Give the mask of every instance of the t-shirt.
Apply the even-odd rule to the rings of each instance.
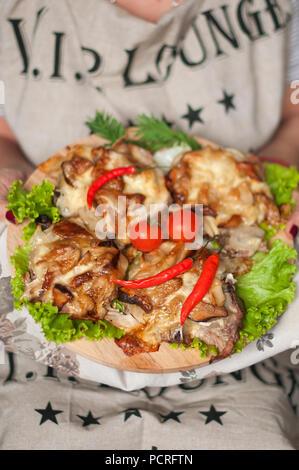
[[[93,117],[96,110],[106,111],[125,125],[134,123],[139,113],[152,114],[176,128],[207,138],[225,146],[238,148],[243,151],[256,150],[266,143],[273,134],[279,122],[289,54],[289,28],[291,21],[291,2],[287,0],[232,0],[228,2],[217,0],[188,0],[161,17],[156,25],[134,16],[105,0],[51,0],[34,0],[26,1],[6,0],[0,6],[0,78],[4,80],[6,92],[6,117],[29,159],[38,164],[61,148],[87,135],[86,120]]]

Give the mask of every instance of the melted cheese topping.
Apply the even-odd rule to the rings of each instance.
[[[223,150],[214,150],[206,146],[203,150],[185,154],[182,161],[188,165],[188,172],[190,180],[187,190],[188,195],[186,203],[201,203],[206,204],[213,208],[217,213],[216,221],[217,225],[227,222],[234,215],[241,215],[244,224],[251,225],[262,220],[264,216],[263,209],[257,206],[254,199],[254,194],[259,192],[264,194],[268,197],[272,197],[268,187],[264,182],[256,180],[240,172],[238,168],[237,163],[232,154]]]

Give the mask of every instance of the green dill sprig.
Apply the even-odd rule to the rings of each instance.
[[[152,115],[150,117],[143,114],[137,117],[137,126],[136,137],[138,138],[138,142],[146,148],[153,152],[155,152],[163,148],[171,147],[184,144],[188,146],[193,150],[197,150],[202,148],[195,138],[186,134],[180,130],[175,131],[163,120],[159,120]]]
[[[154,153],[162,148],[167,148],[181,145],[185,145],[191,148],[191,150],[197,150],[202,148],[195,138],[185,133],[181,130],[173,130],[164,120],[160,120],[153,116],[147,116],[144,114],[137,116],[136,127],[137,125],[136,135],[136,139],[127,139],[126,142],[134,144],[144,148]],[[108,113],[96,111],[96,115],[94,119],[86,122],[92,133],[96,134],[108,141],[106,145],[113,145],[117,140],[125,135],[126,131],[123,125],[110,115]]]
[[[107,113],[103,112],[96,111],[96,114],[93,120],[86,121],[86,125],[90,128],[91,132],[98,135],[108,141],[108,145],[112,145],[120,138],[126,134],[125,129],[122,124],[117,121],[117,120]]]

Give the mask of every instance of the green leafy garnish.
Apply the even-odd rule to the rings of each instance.
[[[36,227],[37,229],[37,225],[35,222],[31,221],[22,229],[23,234],[22,238],[26,241],[29,241],[34,233],[35,233]]]
[[[15,277],[11,279],[12,293],[15,299],[19,300],[23,294],[24,288],[23,276],[28,270],[29,258],[30,246],[28,242],[27,244],[21,247],[16,247],[14,254],[10,258],[11,263],[14,267],[15,271]]]
[[[90,128],[91,132],[98,135],[108,141],[110,145],[114,144],[117,140],[126,134],[125,127],[114,118],[107,113],[103,112],[96,111],[95,118],[86,122],[86,125]]]
[[[35,231],[37,226],[35,220],[42,215],[48,216],[52,221],[54,223],[58,222],[61,218],[58,208],[53,203],[53,198],[55,187],[50,181],[44,180],[41,185],[34,185],[29,192],[26,192],[21,181],[15,181],[10,187],[7,199],[8,199],[8,203],[7,210],[12,210],[17,222],[21,223],[25,219],[29,219],[30,223],[23,228],[23,239],[27,241],[29,240]]]
[[[82,337],[84,337],[89,340],[100,340],[105,337],[110,338],[122,338],[124,331],[116,327],[104,320],[100,320],[96,323],[86,320],[76,320],[70,319],[68,315],[59,313],[58,308],[50,303],[40,303],[42,302],[31,303],[25,300],[29,312],[35,321],[41,325],[44,335],[48,341],[53,341],[58,344],[77,340]]]
[[[152,115],[149,117],[143,114],[137,117],[137,124],[138,128],[135,135],[138,137],[138,141],[152,152],[155,152],[163,148],[171,147],[184,144],[188,146],[193,150],[197,150],[202,148],[195,138],[186,134],[180,130],[175,131],[163,120],[159,120]]]
[[[124,311],[124,307],[122,302],[117,299],[113,299],[110,304],[112,308],[118,309],[121,313],[125,313]]]
[[[193,150],[201,149],[201,146],[194,137],[188,135],[180,130],[175,131],[163,120],[159,120],[152,115],[150,117],[143,114],[137,117],[136,124],[138,128],[136,132],[136,139],[127,139],[126,142],[140,146],[154,152],[163,148],[183,145]],[[114,144],[117,140],[125,135],[126,131],[122,124],[107,113],[96,111],[95,119],[85,122],[92,132],[107,140],[109,145]]]
[[[54,223],[60,220],[61,217],[58,209],[53,203],[53,195],[55,190],[55,186],[50,181],[44,180],[41,185],[34,185],[28,193],[23,189],[21,181],[15,181],[11,186],[8,195],[8,204],[7,209],[12,211],[18,223],[27,218],[33,221],[41,215],[47,215]]]
[[[217,348],[211,345],[208,345],[203,341],[198,338],[193,338],[192,344],[188,345],[184,343],[170,343],[170,347],[174,349],[188,350],[194,348],[199,350],[201,354],[200,355],[201,358],[206,358],[209,352],[216,356],[217,356],[219,352]]]
[[[299,174],[294,166],[290,167],[286,167],[278,164],[265,163],[265,173],[266,181],[269,186],[271,191],[275,198],[275,201],[278,206],[285,203],[290,203],[292,208],[296,202],[292,198],[292,192],[297,188],[299,181]]]
[[[21,272],[19,273],[24,274],[28,271],[29,267],[29,256],[30,250],[31,248],[29,243],[27,243],[23,246],[15,248],[14,254],[10,257],[11,264],[15,267],[15,272]]]
[[[18,310],[25,306],[27,306],[29,312],[36,322],[40,324],[47,341],[53,341],[57,344],[75,340],[84,337],[90,340],[99,340],[105,337],[110,338],[120,338],[124,335],[124,331],[116,327],[104,320],[100,320],[96,323],[86,320],[76,320],[70,319],[68,315],[59,313],[58,308],[51,303],[29,302],[27,298],[22,298],[24,291],[24,285],[23,276],[28,271],[29,263],[30,244],[26,242],[26,245],[17,248],[11,258],[11,262],[15,269],[15,277],[11,279],[12,293],[16,299],[14,307]]]
[[[295,284],[292,278],[297,269],[297,265],[289,263],[289,260],[295,260],[297,255],[296,250],[291,248],[280,240],[277,239],[268,253],[260,257],[249,272],[237,278],[237,294],[242,300],[246,309],[246,313],[243,319],[243,327],[240,331],[240,337],[235,346],[235,351],[240,352],[246,344],[258,338],[265,333],[276,324],[278,317],[285,311],[288,304],[294,299],[295,291]]]
[[[285,228],[285,224],[284,224],[277,226],[272,226],[270,225],[265,221],[258,226],[265,232],[264,238],[267,242],[276,234],[278,230],[284,230]]]

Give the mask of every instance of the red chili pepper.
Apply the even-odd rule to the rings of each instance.
[[[219,263],[219,254],[214,254],[209,256],[205,262],[202,271],[198,280],[194,288],[191,293],[187,298],[184,303],[181,312],[181,325],[183,325],[192,309],[201,301],[208,291],[214,279]]]
[[[193,265],[194,260],[198,258],[207,245],[211,240],[208,240],[200,249],[194,257],[190,257],[185,259],[179,263],[168,269],[161,272],[154,276],[147,278],[129,281],[123,280],[113,280],[110,282],[116,283],[124,287],[133,288],[143,288],[152,287],[164,283],[180,274],[182,274],[191,268]]]
[[[164,283],[180,274],[184,273],[192,267],[193,263],[193,258],[187,258],[179,263],[161,272],[154,276],[147,278],[136,280],[129,281],[121,280],[113,280],[112,282],[120,285],[124,287],[133,288],[145,288],[155,286]]]
[[[111,180],[117,177],[128,174],[133,174],[137,171],[136,170],[135,166],[130,166],[126,167],[121,167],[114,169],[111,170],[105,173],[96,180],[93,182],[88,191],[87,196],[87,203],[89,208],[93,207],[92,206],[92,203],[96,192],[106,183]]]

